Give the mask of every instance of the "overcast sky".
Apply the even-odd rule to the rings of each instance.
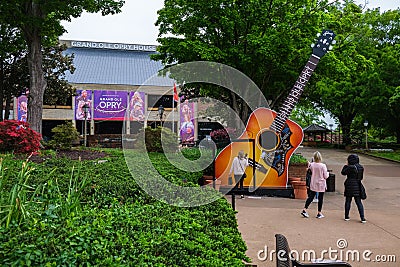
[[[69,40],[95,41],[117,43],[143,44],[154,45],[158,44],[156,40],[158,33],[158,28],[154,25],[157,19],[157,11],[163,7],[164,0],[126,0],[121,13],[116,15],[104,16],[97,14],[92,14],[84,13],[80,18],[72,19],[72,22],[64,22],[63,24],[68,32],[61,36],[60,39]],[[367,6],[371,8],[380,7],[381,10],[396,9],[400,6],[400,0],[368,0]],[[360,4],[364,4],[365,0],[356,0]]]

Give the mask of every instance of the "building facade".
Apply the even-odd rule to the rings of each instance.
[[[70,40],[63,40],[59,42],[67,45],[65,53],[74,55],[73,63],[76,69],[73,73],[66,73],[66,78],[69,83],[76,88],[76,96],[72,98],[70,103],[65,106],[55,105],[43,105],[43,127],[42,131],[44,138],[51,138],[51,128],[71,120],[79,132],[83,135],[85,130],[88,135],[134,133],[146,126],[155,127],[161,124],[179,134],[182,140],[193,141],[198,139],[199,122],[197,118],[197,104],[189,101],[174,101],[174,94],[175,80],[158,74],[163,68],[161,62],[152,60],[150,56],[156,52],[156,46],[150,45],[111,43]],[[14,119],[26,120],[26,96],[20,96],[14,104]],[[203,136],[213,128],[209,123],[200,121]],[[160,118],[159,109],[163,109],[163,114]]]

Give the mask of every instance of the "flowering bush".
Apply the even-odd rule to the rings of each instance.
[[[231,128],[225,128],[223,129],[219,129],[211,131],[210,134],[211,138],[216,142],[221,141],[228,141],[230,140],[230,136],[235,133],[235,129]]]
[[[6,120],[1,122],[0,123],[0,151],[10,151],[16,153],[21,153],[26,154],[39,151],[40,145],[41,135],[35,131],[30,128],[28,123],[20,121],[14,120]]]

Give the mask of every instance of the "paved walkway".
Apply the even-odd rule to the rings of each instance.
[[[267,197],[236,199],[237,218],[240,232],[248,247],[247,254],[257,266],[276,266],[275,258],[270,257],[271,250],[275,250],[275,233],[281,233],[287,237],[291,249],[295,250],[301,254],[307,250],[311,253],[315,251],[317,259],[325,249],[325,258],[329,258],[329,250],[333,257],[341,258],[348,261],[352,266],[360,267],[367,266],[400,266],[400,164],[374,158],[368,156],[360,155],[360,163],[365,167],[364,184],[367,190],[368,199],[364,201],[365,215],[367,220],[367,224],[361,224],[356,206],[353,201],[350,214],[351,218],[348,222],[344,221],[344,206],[343,187],[344,177],[340,173],[349,153],[342,150],[318,149],[322,154],[323,160],[336,176],[336,192],[329,192],[325,193],[323,212],[326,217],[322,219],[316,219],[317,204],[313,203],[309,209],[310,218],[304,218],[299,214],[304,205],[304,200],[272,197]],[[303,147],[296,150],[310,160],[315,149]],[[377,262],[381,259],[387,262]],[[358,254],[360,259],[356,260]],[[263,253],[268,250],[267,254]]]

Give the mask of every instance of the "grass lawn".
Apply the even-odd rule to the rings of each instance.
[[[367,154],[383,158],[392,160],[399,161],[400,163],[400,151],[395,151],[391,152],[387,151],[369,151]]]

